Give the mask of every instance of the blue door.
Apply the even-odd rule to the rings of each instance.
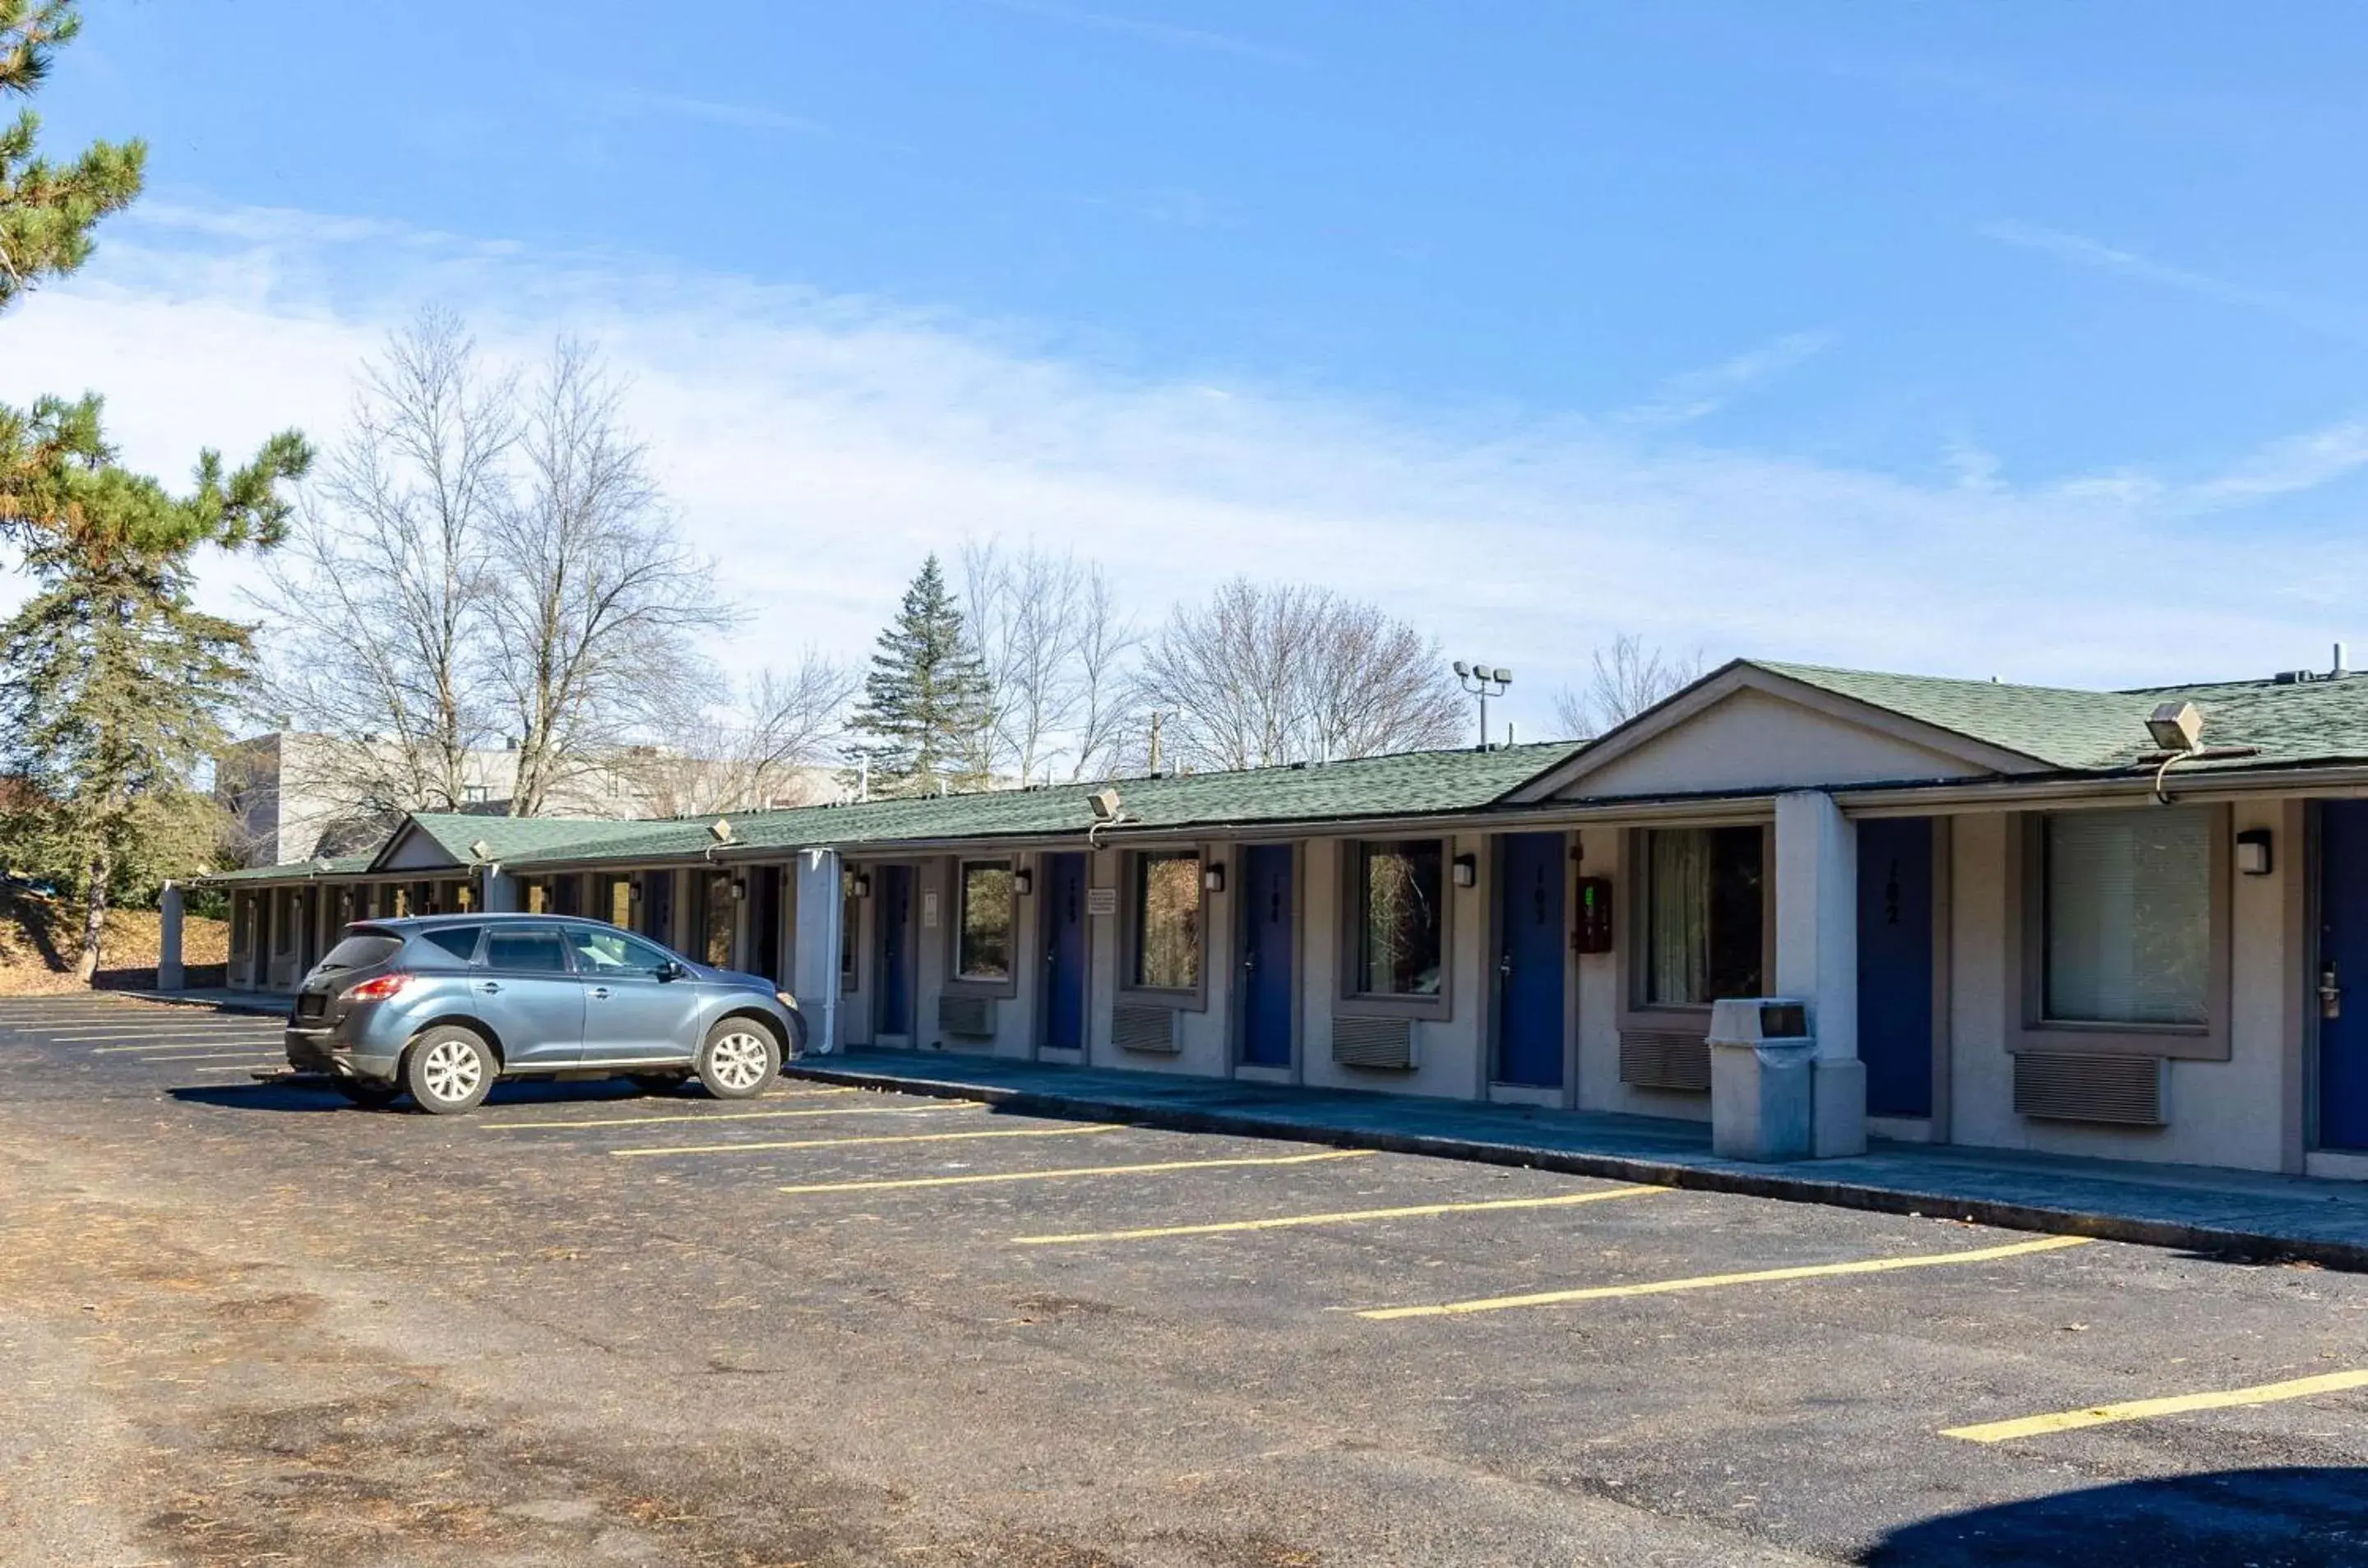
[[[1045,987],[1043,1047],[1051,1051],[1079,1051],[1084,1047],[1087,994],[1086,892],[1087,858],[1082,854],[1066,853],[1047,856],[1044,862]]]
[[[664,946],[672,946],[674,876],[671,871],[651,871],[639,874],[639,884],[643,889],[641,933]]]
[[[2318,1145],[2330,1150],[2368,1151],[2368,801],[2328,801],[2321,806],[2320,931],[2317,999],[2320,1005],[2317,1087]]]
[[[1294,906],[1292,846],[1253,846],[1243,850],[1244,937],[1241,1062],[1248,1066],[1288,1067],[1292,1060],[1293,1040],[1292,1018]]]
[[[890,1037],[910,1037],[912,1030],[911,924],[914,876],[911,867],[883,866],[877,870],[880,964],[876,1033]]]
[[[1860,1054],[1865,1064],[1869,1115],[1926,1119],[1933,1113],[1934,901],[1932,822],[1928,818],[1866,819],[1858,824],[1858,999]]]
[[[1561,834],[1506,835],[1500,841],[1498,889],[1499,993],[1497,1081],[1507,1085],[1557,1088],[1564,1083],[1565,881],[1566,850]]]

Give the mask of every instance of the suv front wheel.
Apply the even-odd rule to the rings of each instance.
[[[445,1026],[428,1029],[416,1040],[404,1061],[404,1083],[417,1107],[431,1114],[453,1114],[472,1110],[484,1099],[499,1072],[490,1046],[473,1031],[457,1027]]]
[[[778,1074],[780,1058],[780,1045],[769,1029],[751,1018],[737,1017],[722,1019],[709,1030],[697,1057],[696,1073],[703,1086],[716,1098],[730,1099],[752,1097],[759,1094]]]

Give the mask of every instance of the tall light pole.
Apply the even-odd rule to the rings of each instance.
[[[1479,707],[1480,738],[1479,749],[1484,752],[1488,749],[1487,701],[1491,696],[1501,696],[1509,687],[1513,673],[1506,667],[1493,667],[1458,660],[1452,666],[1465,692],[1477,696]]]

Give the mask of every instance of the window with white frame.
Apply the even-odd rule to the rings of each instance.
[[[2051,814],[2044,823],[2044,1018],[2048,1021],[2184,1028],[2207,1025],[2211,963],[2212,811],[2209,807],[2148,807]]]
[[[962,981],[1004,983],[1012,977],[1014,897],[1012,868],[1008,860],[962,862],[960,870],[956,978]]]
[[[1153,990],[1189,991],[1196,988],[1200,980],[1201,873],[1197,851],[1142,853],[1133,858],[1130,907],[1131,986]]]
[[[1440,997],[1443,986],[1445,845],[1439,839],[1394,842],[1367,842],[1358,845],[1355,890],[1357,922],[1353,988],[1357,995]]]
[[[1762,828],[1750,825],[1652,829],[1642,833],[1641,1004],[1649,1006],[1702,1006],[1717,999],[1763,994],[1764,873]]]

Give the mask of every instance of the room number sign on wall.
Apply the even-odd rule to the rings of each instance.
[[[1117,913],[1118,896],[1116,888],[1088,888],[1086,897],[1087,915],[1097,916],[1112,916]]]
[[[934,929],[939,926],[939,894],[933,891],[924,892],[922,900],[921,923],[924,928]]]

